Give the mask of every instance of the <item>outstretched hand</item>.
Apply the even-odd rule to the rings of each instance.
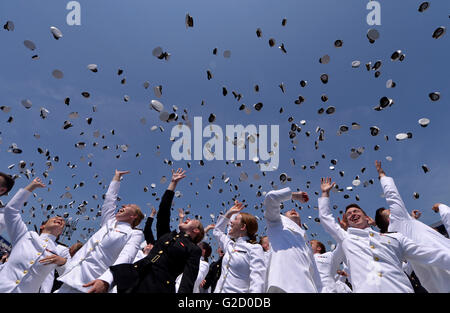
[[[234,206],[229,209],[228,211],[225,215],[226,218],[229,218],[235,214],[239,213],[244,207],[244,204],[239,202],[236,199]]]
[[[411,216],[415,219],[417,219],[415,220],[419,219],[422,213],[418,210],[416,210],[418,209],[414,210],[411,212]]]
[[[183,221],[185,216],[184,211],[182,208],[179,208],[178,211],[179,222],[182,223]]]
[[[297,200],[301,202],[301,203],[305,203],[309,201],[309,197],[307,193],[308,192],[299,191],[301,192],[292,192],[292,197],[291,195],[292,200]]]
[[[157,213],[156,209],[153,207],[152,206],[151,211],[150,217],[153,218]]]
[[[115,172],[115,174],[113,180],[117,181],[121,181],[119,180],[121,179],[123,175],[130,173],[130,171],[120,171],[116,169]]]
[[[108,291],[109,285],[108,283],[102,280],[98,279],[97,279],[83,285],[83,287],[93,287],[87,292],[90,293],[105,293]]]
[[[439,205],[441,205],[441,203],[437,203],[433,205],[432,210],[437,213],[439,212]]]
[[[33,192],[36,188],[42,188],[46,187],[46,186],[39,177],[36,177],[25,189],[29,191],[29,192]]]
[[[332,182],[331,178],[329,177],[327,178],[321,178],[321,183],[322,197],[329,197],[329,193],[331,189],[335,186],[335,182]]]
[[[215,224],[212,224],[208,225],[204,230],[206,234],[209,230],[211,230],[215,228]]]
[[[182,179],[186,177],[185,173],[187,172],[181,168],[177,168],[179,169],[175,172],[176,171],[172,170],[172,177],[171,182],[173,182],[177,183]]]
[[[377,160],[375,162],[375,166],[379,175],[379,179],[380,178],[384,176],[386,176],[384,171],[381,166],[381,162]]]

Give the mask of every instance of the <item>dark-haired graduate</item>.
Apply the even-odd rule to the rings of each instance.
[[[0,196],[4,196],[8,194],[9,192],[13,187],[15,183],[14,179],[9,175],[2,172],[0,172]],[[2,234],[6,229],[6,225],[4,219],[4,207],[0,209],[0,234]]]
[[[264,288],[266,275],[266,266],[264,260],[264,253],[262,248],[256,240],[256,233],[258,229],[258,224],[256,219],[252,214],[240,212],[244,208],[243,204],[236,201],[234,206],[228,210],[225,215],[220,215],[213,231],[213,235],[216,239],[223,250],[225,254],[223,258],[222,265],[221,275],[215,289],[214,293],[261,293],[265,292]],[[229,223],[228,235],[225,232],[226,228]]]
[[[202,250],[196,245],[204,238],[204,229],[200,221],[195,219],[186,219],[183,223],[179,225],[177,230],[170,230],[170,213],[175,189],[179,181],[185,177],[185,171],[178,169],[175,173],[172,169],[172,178],[168,188],[163,195],[156,218],[157,239],[153,248],[147,256],[141,260],[132,264],[118,264],[110,268],[113,275],[113,284],[117,285],[117,289],[118,293],[176,293],[175,285],[177,276],[183,274],[178,291],[178,293],[192,293],[199,269],[199,265],[202,254]]]
[[[34,231],[29,231],[25,223],[22,219],[21,210],[25,202],[36,188],[44,188],[45,184],[39,178],[35,178],[26,188],[21,188],[5,207],[4,215],[8,234],[13,248],[8,260],[1,269],[0,274],[0,293],[37,293],[46,277],[57,268],[61,269],[61,266],[65,264],[69,255],[69,249],[56,243],[56,239],[62,232],[65,226],[65,222],[63,218],[58,216],[50,218],[41,225],[39,234]]]
[[[376,161],[375,164],[383,190],[385,198],[389,206],[389,209],[377,209],[375,220],[382,233],[391,232],[398,232],[417,243],[422,245],[426,245],[445,252],[450,255],[450,240],[445,237],[427,225],[414,218],[409,214],[403,201],[392,178],[387,176],[381,166],[381,162]],[[446,293],[450,292],[450,268],[444,269],[411,260],[409,263],[423,286],[428,292],[435,293]]]
[[[344,255],[344,260],[349,269],[349,274],[354,292],[359,293],[413,293],[413,288],[407,276],[402,269],[402,260],[412,261],[426,265],[433,265],[442,269],[450,269],[450,254],[446,251],[417,243],[398,233],[379,233],[371,229],[369,224],[371,220],[364,211],[356,204],[351,204],[346,207],[343,219],[348,226],[346,231],[335,221],[330,208],[329,192],[336,184],[331,182],[331,178],[322,178],[321,183],[322,196],[318,200],[320,221],[325,230],[332,236],[341,247]]]

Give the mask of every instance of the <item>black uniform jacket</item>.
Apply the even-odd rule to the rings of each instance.
[[[174,194],[174,191],[166,190],[162,198],[157,216],[157,238],[153,248],[147,256],[133,264],[121,264],[110,267],[118,293],[175,293],[175,280],[183,272],[183,276],[178,291],[180,293],[192,293],[195,281],[198,274],[200,259],[202,254],[201,250],[191,239],[187,234],[180,232],[170,230],[170,210]]]

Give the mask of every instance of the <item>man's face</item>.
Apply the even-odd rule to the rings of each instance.
[[[65,226],[65,220],[61,217],[53,217],[48,220],[45,224],[41,226],[41,230],[47,232],[51,233],[57,237],[61,234]]]
[[[268,237],[264,237],[262,240],[262,243],[261,244],[264,251],[268,251],[270,249],[270,245]]]
[[[301,221],[300,216],[296,210],[294,209],[296,208],[292,208],[292,209],[286,212],[285,215],[287,217],[293,221],[297,224],[300,225]]]
[[[369,222],[368,218],[363,212],[361,209],[354,207],[350,207],[345,214],[348,222],[349,227],[357,228],[362,229],[366,228],[369,226]]]
[[[311,240],[310,242],[312,250],[314,254],[322,252],[321,251],[321,249],[316,240]]]
[[[219,247],[217,250],[217,252],[219,256],[219,257],[223,257],[224,255],[224,254],[223,250]]]
[[[137,216],[135,208],[134,209],[133,205],[128,204],[124,204],[118,211],[115,216],[117,221],[127,222],[131,223]]]
[[[388,209],[386,209],[382,211],[381,214],[381,215],[386,222],[387,220],[388,225],[390,222],[390,210]]]
[[[236,218],[231,220],[230,222],[230,226],[228,232],[229,237],[232,238],[236,238],[240,233],[243,227],[243,226],[241,223],[242,218],[241,214],[237,214]]]

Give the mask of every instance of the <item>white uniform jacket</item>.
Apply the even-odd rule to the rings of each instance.
[[[31,193],[26,190],[21,188],[8,203],[4,211],[4,216],[9,237],[13,248],[9,257],[8,262],[5,263],[0,272],[0,293],[37,293],[45,278],[56,269],[62,269],[54,264],[44,265],[38,262],[45,257],[55,254],[70,259],[68,248],[55,243],[56,237],[50,234],[44,233],[40,235],[33,231],[28,231],[26,224],[23,222],[20,211],[25,201],[27,200]]]
[[[440,204],[439,207],[439,213],[441,217],[442,222],[446,229],[450,237],[450,207],[444,204]]]
[[[349,227],[347,231],[343,230],[331,214],[330,206],[328,197],[320,197],[319,202],[319,216],[323,227],[342,247],[345,257],[345,261],[348,266],[354,293],[412,293],[413,289],[409,280],[402,270],[402,261],[405,260],[434,265],[444,268],[450,268],[450,254],[445,251],[418,244],[399,233],[380,234],[370,228],[360,229]]]
[[[390,209],[390,222],[388,231],[393,232],[398,232],[415,242],[421,245],[426,245],[443,251],[450,255],[450,240],[445,237],[427,225],[415,219],[407,212],[406,207],[397,189],[393,179],[390,177],[384,176],[379,180],[383,189],[384,195]],[[442,269],[427,264],[425,265],[411,260],[410,263],[422,286],[429,292],[435,293],[442,292],[446,293],[450,292],[450,268]]]
[[[194,284],[193,293],[201,293],[200,288],[200,284],[205,278],[208,273],[209,269],[209,265],[208,262],[204,261],[203,257],[202,256],[200,262],[199,266],[199,270],[197,278]],[[176,292],[178,293],[179,286],[181,282],[183,275],[184,274],[180,274],[177,278],[175,284],[176,282]]]
[[[221,274],[214,291],[216,293],[263,293],[266,273],[266,267],[264,261],[264,253],[261,245],[248,243],[248,237],[242,237],[238,238],[234,241],[225,234],[225,231],[229,220],[222,215],[220,215],[213,231],[213,236],[215,237],[225,254],[223,258]]]
[[[280,206],[281,202],[291,199],[291,191],[289,187],[284,189],[271,191],[267,193],[264,201],[265,211],[264,215],[267,223],[267,233],[271,247],[272,252],[268,275],[267,289],[273,286],[280,288],[286,292],[291,293],[314,293],[321,292],[322,288],[322,283],[306,233],[300,226],[288,218],[280,214]]]
[[[116,202],[118,191],[121,183],[117,181],[112,181],[106,194],[104,203],[102,207],[102,215],[101,228],[94,234],[90,238],[65,266],[65,272],[57,279],[69,286],[82,292],[86,292],[92,287],[84,287],[82,286],[96,279],[107,281],[112,289],[113,277],[108,267],[113,265],[133,262],[142,242],[144,238],[143,231],[132,229],[129,223],[115,221],[115,214]]]

